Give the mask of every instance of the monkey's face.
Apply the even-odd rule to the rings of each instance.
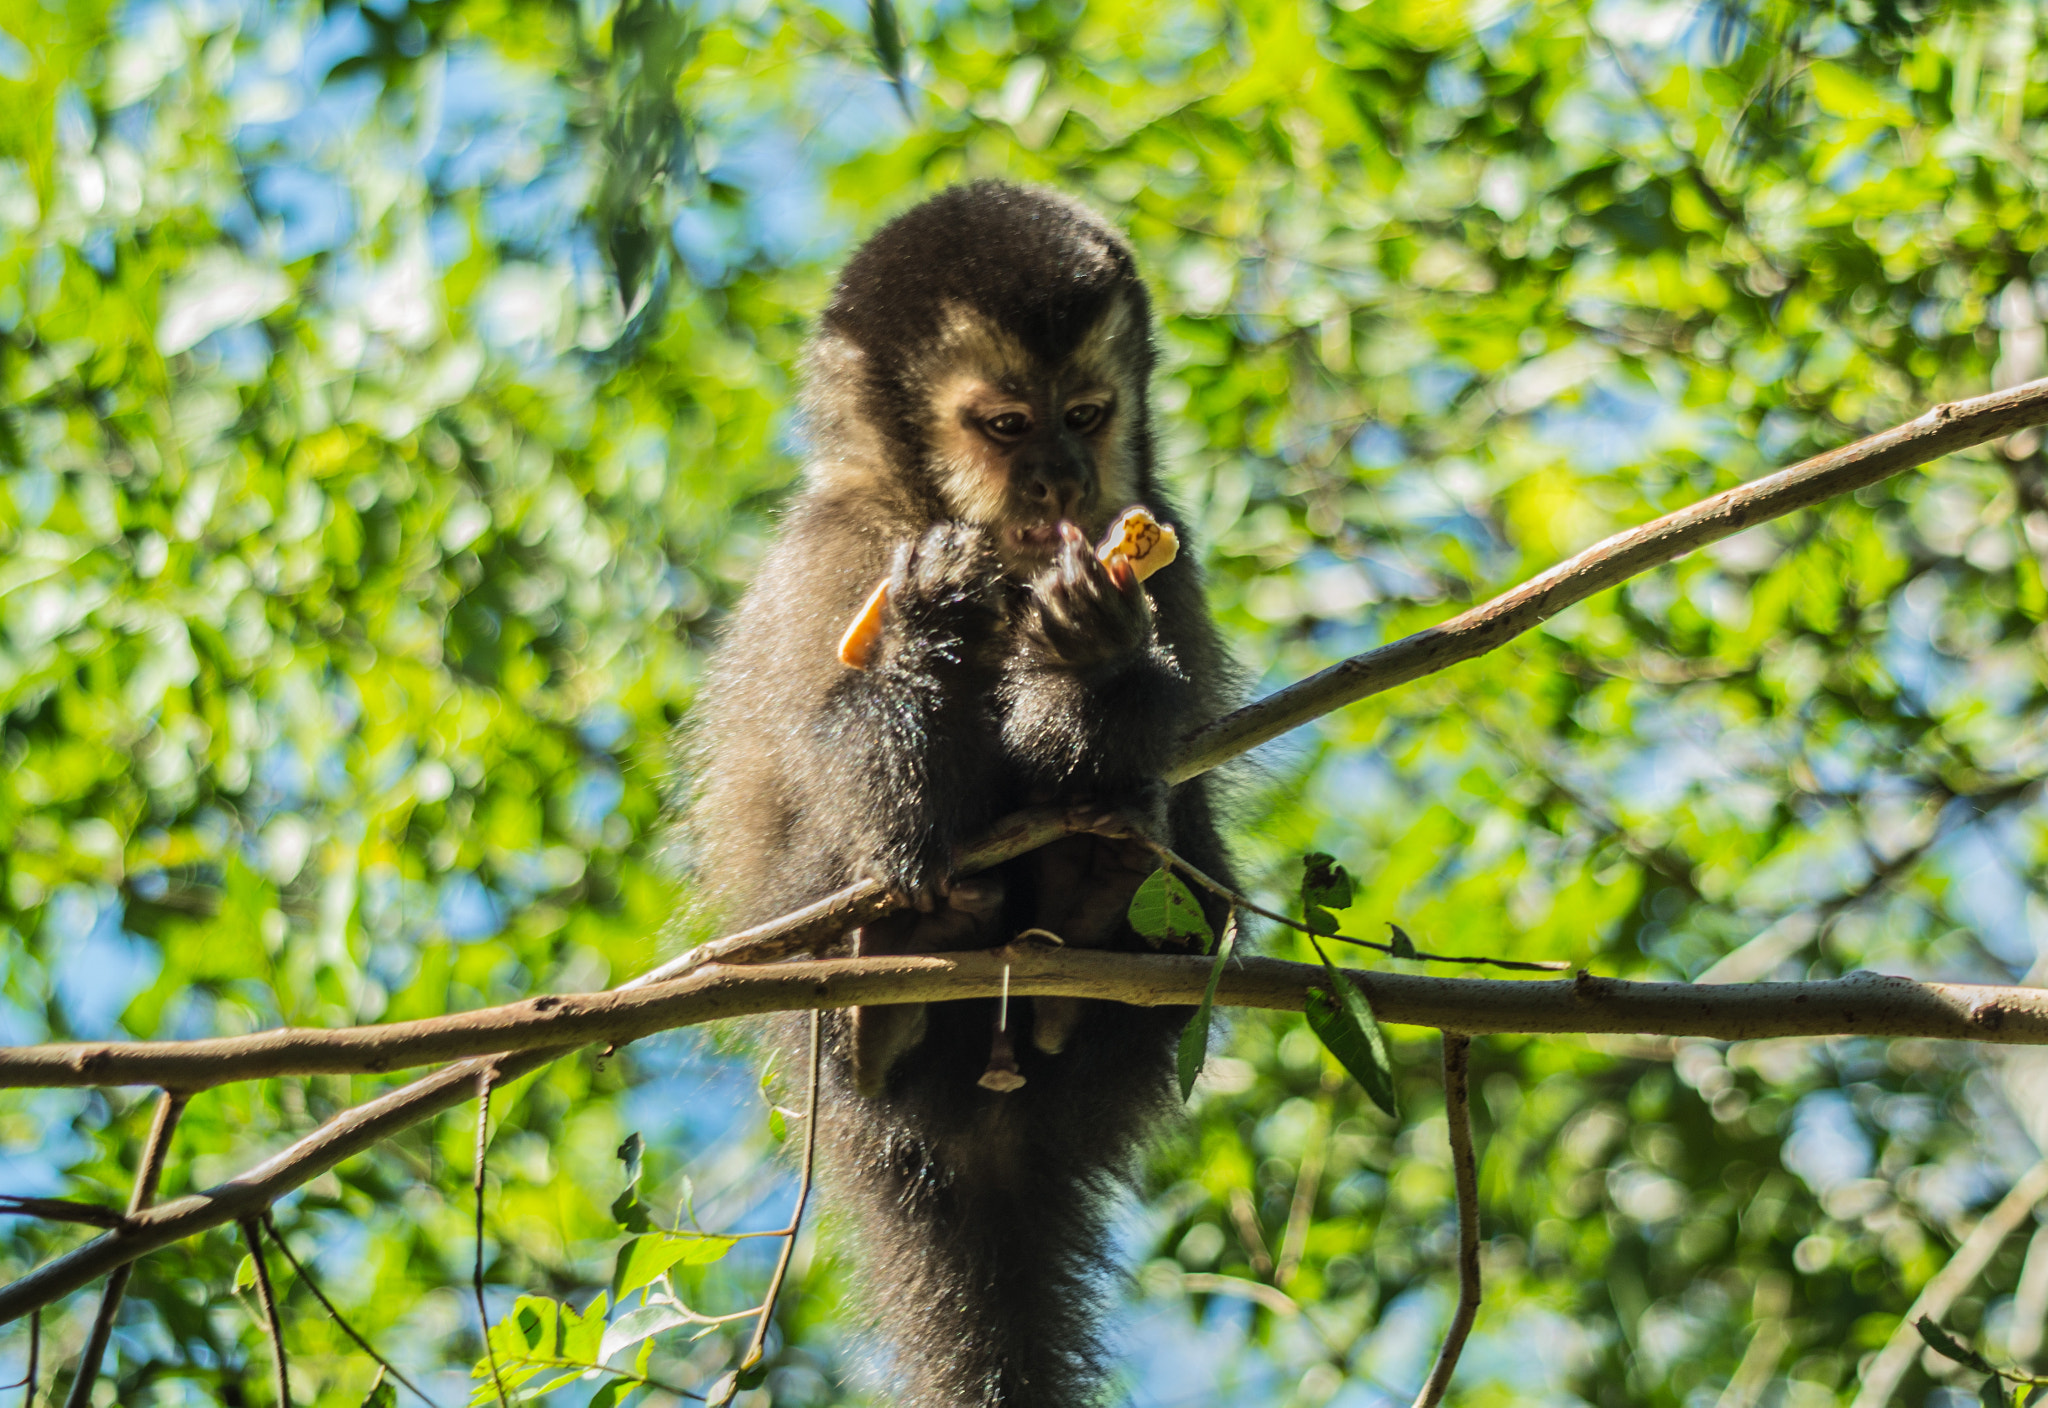
[[[1006,569],[1031,574],[1049,562],[1059,542],[1058,524],[1071,520],[1094,538],[1137,497],[1146,386],[1138,341],[1144,328],[1127,301],[1118,298],[1066,358],[1053,365],[1028,354],[1016,339],[970,310],[954,310],[944,337],[923,370],[930,475],[950,515],[995,531]]]

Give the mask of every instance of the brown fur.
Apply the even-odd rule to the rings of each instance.
[[[946,192],[881,230],[849,262],[807,360],[811,455],[806,483],[729,628],[699,708],[693,829],[704,887],[728,928],[761,922],[864,877],[902,884],[925,904],[849,936],[862,953],[988,946],[1034,926],[1087,946],[1141,949],[1123,914],[1151,861],[1141,847],[1078,835],[964,883],[947,879],[949,849],[1021,804],[1083,797],[1143,818],[1205,870],[1227,873],[1204,779],[1166,791],[1157,779],[1176,739],[1222,710],[1232,675],[1206,611],[1193,552],[1139,588],[1053,529],[1062,515],[1094,539],[1134,501],[1179,524],[1155,474],[1147,391],[1152,362],[1149,302],[1123,240],[1080,206],[1044,192],[987,183]],[[862,1279],[905,1404],[917,1408],[1076,1408],[1098,1389],[1106,1216],[1153,1121],[1170,1107],[1172,1049],[1187,1012],[1047,999],[1012,1003],[1005,1033],[986,1000],[861,1010],[829,1017],[823,1105],[827,1192],[856,1226]],[[867,671],[841,667],[833,649],[849,619],[884,576],[891,588],[882,637]],[[1101,405],[1105,416],[1085,431],[1065,420],[1076,406]],[[986,1069],[1023,1077],[1008,1094],[977,1083]],[[1030,423],[1009,435],[1006,411]]]

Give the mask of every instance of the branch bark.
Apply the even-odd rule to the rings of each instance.
[[[1479,1249],[1479,1212],[1475,1157],[1472,1139],[1468,1083],[1470,1036],[1458,1032],[1444,1031],[1442,1060],[1445,1080],[1446,1113],[1453,1168],[1459,1232],[1458,1253],[1459,1298],[1444,1341],[1428,1379],[1413,1404],[1413,1408],[1438,1408],[1446,1391],[1481,1304]]]
[[[239,1078],[290,1071],[356,1071],[380,1032],[394,1034],[406,1060],[433,1060],[485,1045],[494,1053],[454,1064],[339,1116],[235,1180],[134,1214],[118,1228],[0,1288],[0,1324],[74,1291],[136,1257],[222,1223],[245,1219],[354,1154],[473,1096],[479,1073],[490,1069],[502,1085],[592,1041],[618,1042],[683,1025],[774,1011],[999,995],[1008,966],[1011,996],[1092,996],[1138,1005],[1194,1005],[1206,984],[1209,960],[1199,957],[1110,953],[1016,944],[984,952],[748,965],[709,965],[671,983],[573,998],[542,999],[455,1017],[377,1028],[289,1033],[299,1043],[288,1062],[271,1049],[257,1062],[224,1047],[276,1036],[100,1048],[99,1076],[72,1084],[165,1080],[163,1068],[193,1061],[244,1060]],[[1349,970],[1383,1020],[1473,1033],[1654,1033],[1727,1039],[1839,1035],[1965,1039],[2014,1044],[2048,1044],[2048,989],[1931,983],[1867,973],[1829,981],[1701,988],[1580,976],[1559,982],[1444,978]],[[1215,995],[1220,1004],[1297,1011],[1326,976],[1319,966],[1253,958],[1231,963]],[[20,1077],[24,1059],[60,1073],[76,1069],[56,1047],[5,1052],[12,1084],[61,1083]]]
[[[1634,529],[1607,538],[1526,583],[1424,631],[1340,662],[1208,725],[1185,740],[1167,778],[1180,782],[1344,705],[1485,654],[1592,595],[1725,537],[1930,462],[1943,455],[2048,421],[2048,380],[2038,380],[2002,392],[1936,406],[1918,418],[1719,494]]]
[[[124,1298],[133,1263],[120,1266],[110,1273],[66,1400],[66,1408],[87,1408],[101,1369],[115,1319]],[[184,1093],[166,1087],[158,1098],[127,1211],[130,1217],[153,1202],[168,1155],[172,1136],[188,1098]]]
[[[706,964],[670,981],[589,994],[546,996],[450,1016],[344,1029],[280,1029],[232,1038],[0,1048],[0,1089],[171,1083],[183,1088],[289,1075],[371,1073],[505,1052],[564,1052],[593,1042],[620,1044],[675,1027],[783,1011],[999,996],[1007,967],[1011,997],[1078,996],[1142,1006],[1195,1005],[1207,981],[1209,958],[1055,948],[1026,941],[987,951],[751,964]],[[2048,1044],[2048,989],[1925,982],[1864,972],[1828,981],[1707,986],[1577,976],[1551,981],[1457,978],[1351,970],[1382,1020],[1476,1033],[1618,1033],[1739,1039],[1800,1035],[1918,1036],[2023,1045]],[[1247,957],[1228,964],[1215,997],[1216,1004],[1296,1011],[1323,977],[1320,966]]]

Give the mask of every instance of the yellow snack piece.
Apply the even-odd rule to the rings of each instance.
[[[1140,582],[1175,560],[1178,550],[1177,536],[1172,528],[1159,522],[1143,507],[1135,507],[1124,512],[1112,527],[1097,552],[1098,558],[1106,563],[1119,556],[1129,560]]]

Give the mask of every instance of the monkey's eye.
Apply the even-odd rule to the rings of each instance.
[[[1067,428],[1077,433],[1085,433],[1096,427],[1104,417],[1105,409],[1102,405],[1091,403],[1081,403],[1068,408],[1064,417]]]
[[[999,438],[1008,439],[1020,438],[1030,432],[1031,424],[1029,416],[1022,412],[1013,411],[1003,413],[991,418],[985,423],[988,431]]]

